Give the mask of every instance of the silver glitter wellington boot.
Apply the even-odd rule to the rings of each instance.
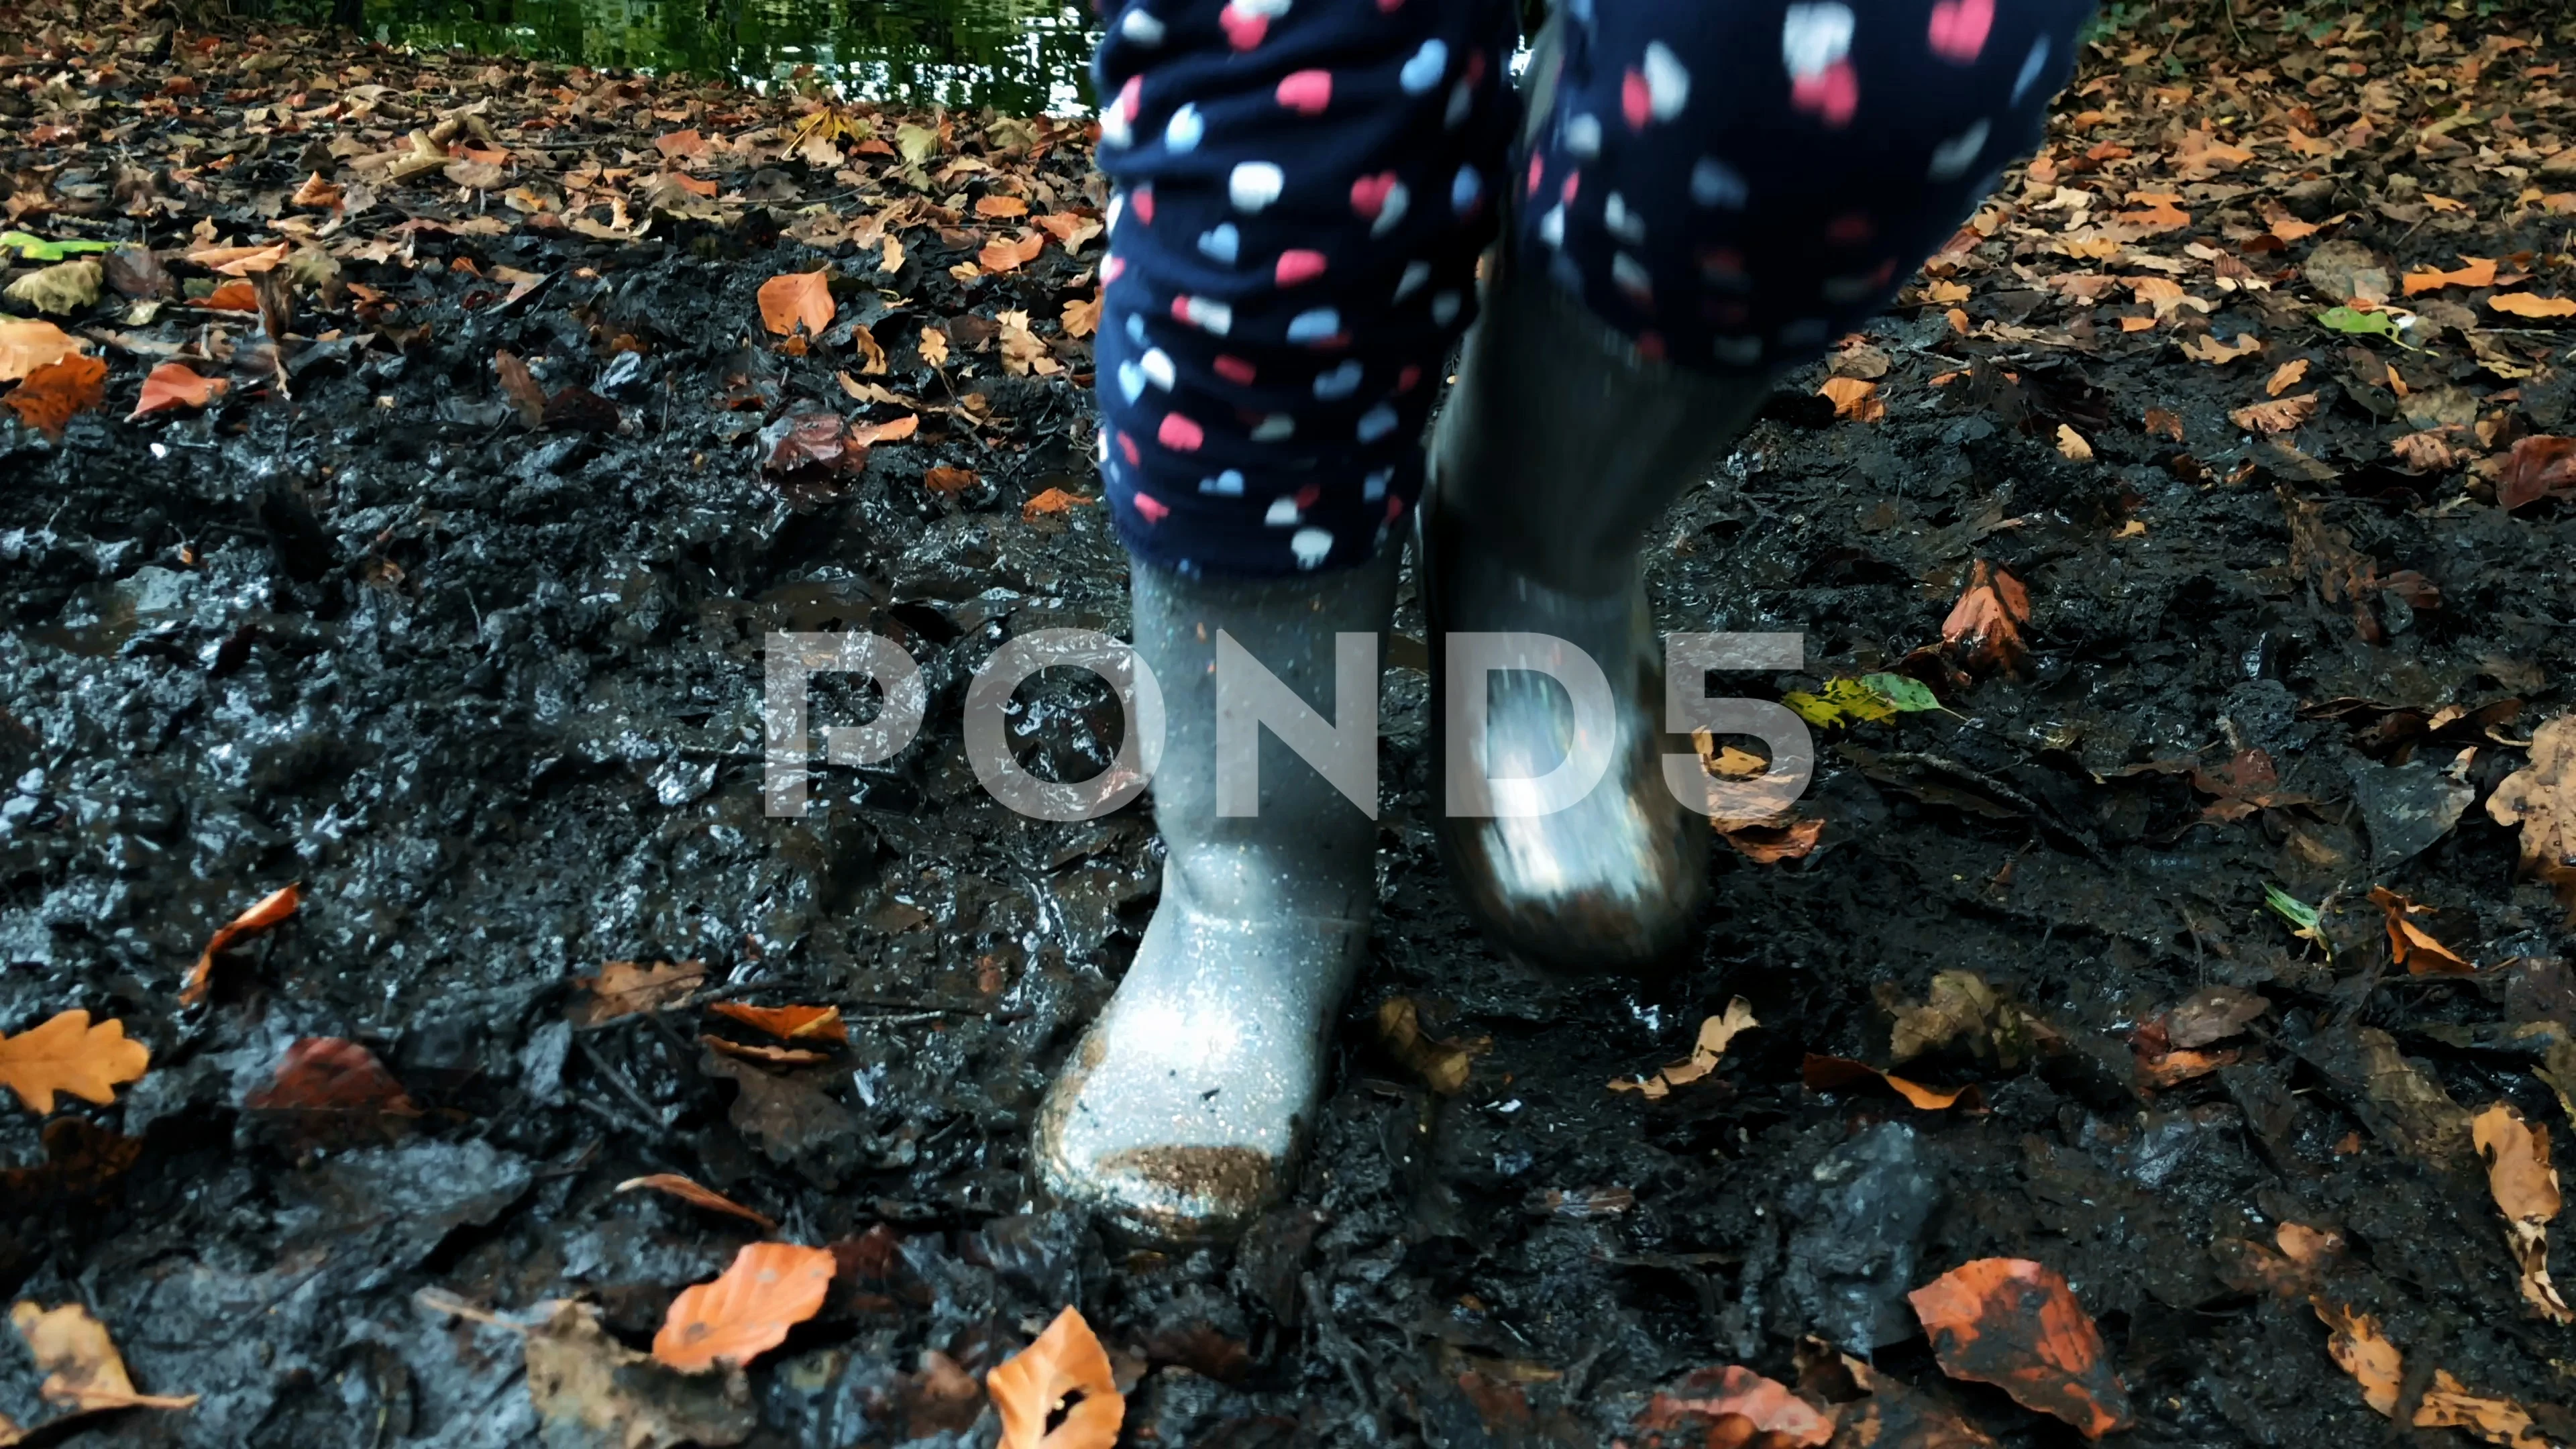
[[[1342,633],[1382,639],[1392,609],[1401,542],[1360,568],[1279,580],[1204,582],[1137,565],[1132,582],[1135,646],[1164,693],[1167,743],[1151,788],[1166,855],[1159,902],[1128,973],[1047,1097],[1035,1132],[1039,1174],[1046,1191],[1138,1236],[1181,1242],[1229,1237],[1285,1193],[1323,1086],[1328,1040],[1337,1009],[1366,955],[1376,901],[1374,809],[1379,651],[1339,645]],[[1310,709],[1308,755],[1334,761],[1339,787],[1258,724],[1295,711],[1228,649],[1222,668],[1256,687],[1230,690],[1221,722],[1216,688],[1222,638],[1229,637]],[[1343,753],[1328,758],[1323,730],[1339,730]],[[1230,751],[1223,785],[1216,767],[1221,745]],[[1258,751],[1257,784],[1244,757]]]
[[[1646,535],[1752,421],[1769,391],[1767,380],[1708,377],[1637,357],[1629,343],[1543,279],[1524,275],[1498,281],[1465,344],[1458,377],[1435,428],[1432,497],[1422,513],[1425,603],[1433,656],[1434,739],[1448,802],[1437,832],[1461,901],[1500,950],[1535,965],[1568,970],[1642,971],[1675,959],[1688,942],[1705,894],[1710,825],[1686,810],[1665,786],[1661,756],[1692,747],[1663,733],[1663,656],[1643,589],[1639,552]],[[1606,748],[1608,769],[1587,792],[1553,813],[1507,813],[1561,802],[1528,783]],[[1580,718],[1570,691],[1532,671],[1551,667],[1580,677],[1586,660],[1598,666],[1609,708]],[[1483,729],[1475,729],[1475,681],[1451,668],[1464,661],[1458,634],[1481,634],[1471,662],[1485,666]],[[1571,772],[1554,782],[1560,792],[1583,783]]]

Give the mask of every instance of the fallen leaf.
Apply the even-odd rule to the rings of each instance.
[[[755,1405],[729,1401],[722,1381],[677,1375],[611,1337],[600,1324],[598,1310],[587,1305],[560,1300],[537,1305],[543,1319],[525,1331],[525,1366],[530,1399],[546,1428],[545,1443],[615,1446],[619,1449],[682,1449],[686,1446],[740,1445],[759,1423]],[[515,1327],[506,1320],[495,1320],[496,1326]]]
[[[934,368],[944,367],[949,357],[949,341],[946,333],[939,328],[924,326],[918,333],[917,350],[925,363]]]
[[[705,980],[706,969],[702,962],[658,962],[648,967],[632,960],[605,962],[599,976],[578,978],[577,984],[587,988],[590,995],[573,1003],[567,1014],[574,1026],[594,1026],[623,1017],[683,1004]]]
[[[1946,1089],[1920,1084],[1853,1059],[1810,1054],[1803,1059],[1801,1070],[1802,1084],[1817,1091],[1844,1091],[1877,1083],[1895,1092],[1914,1106],[1926,1110],[1944,1110],[1965,1101],[1970,1112],[1983,1109],[1982,1092],[1973,1084]]]
[[[2528,763],[2497,786],[2488,799],[2489,816],[2500,825],[2520,828],[2521,873],[2549,884],[2568,913],[2569,922],[2576,925],[2576,714],[2564,714],[2544,723],[2534,732]]]
[[[99,299],[104,276],[102,263],[95,258],[82,258],[39,269],[10,284],[0,296],[45,313],[68,314],[95,303]]]
[[[1807,1402],[1784,1385],[1738,1365],[1692,1371],[1667,1389],[1656,1391],[1631,1425],[1644,1433],[1682,1436],[1654,1441],[1667,1444],[1741,1445],[1757,1441],[1762,1449],[1805,1449],[1826,1444],[1835,1434],[1835,1416]]]
[[[678,1173],[657,1173],[621,1181],[614,1190],[621,1193],[642,1189],[658,1191],[696,1206],[737,1216],[759,1225],[764,1232],[775,1233],[779,1227],[776,1221],[767,1215],[738,1203]]]
[[[2509,511],[2557,494],[2576,495],[2576,437],[2534,436],[2517,440],[2497,481],[2497,505]]]
[[[655,148],[666,158],[683,158],[704,155],[709,150],[708,143],[701,132],[693,128],[664,134],[654,137]]]
[[[2262,340],[2250,333],[2241,333],[2233,343],[2220,343],[2213,334],[2202,334],[2180,344],[2185,355],[2205,363],[2221,365],[2249,356],[2258,356],[2263,350]]]
[[[2360,1384],[2366,1405],[2385,1417],[2394,1414],[2404,1370],[2401,1352],[2379,1331],[2375,1319],[2319,1300],[2314,1305],[2317,1315],[2330,1329],[2328,1352],[2333,1361]]]
[[[708,1048],[697,1065],[702,1074],[734,1081],[738,1088],[729,1112],[729,1122],[747,1139],[758,1143],[773,1162],[794,1163],[810,1151],[857,1136],[861,1127],[854,1114],[821,1087],[827,1076],[821,1071],[778,1071]]]
[[[897,442],[913,437],[918,431],[920,419],[917,415],[908,414],[881,424],[855,424],[850,431],[850,441],[856,447],[872,447],[878,444]]]
[[[1488,1044],[1481,1042],[1463,1043],[1431,1037],[1421,1028],[1418,1006],[1411,997],[1399,995],[1383,1001],[1375,1016],[1381,1040],[1394,1057],[1439,1095],[1456,1095],[1468,1082],[1474,1057]]]
[[[757,294],[758,307],[768,331],[783,336],[795,334],[800,326],[809,334],[818,337],[831,325],[837,310],[829,289],[829,268],[806,273],[780,274],[762,283]]]
[[[197,305],[208,309],[226,311],[255,312],[259,310],[257,289],[248,280],[232,280],[224,283],[197,300]]]
[[[2329,1355],[2360,1386],[2365,1404],[2384,1417],[2394,1417],[2406,1373],[2402,1353],[2381,1331],[2375,1319],[2319,1297],[2313,1301],[2315,1313],[2330,1328]],[[2436,1369],[2418,1404],[2412,1423],[2423,1428],[2455,1427],[2469,1430],[2491,1443],[2511,1449],[2554,1449],[2554,1441],[2536,1430],[2531,1413],[2513,1401],[2473,1395],[2448,1371]]]
[[[2482,288],[2495,285],[2497,266],[2495,260],[2463,256],[2464,267],[2448,272],[2430,268],[2404,275],[2402,285],[2403,295],[2410,296],[2451,287]]]
[[[1095,503],[1097,499],[1071,493],[1061,488],[1051,487],[1028,500],[1023,507],[1023,521],[1032,521],[1045,516],[1066,514],[1072,507]]]
[[[274,1071],[272,1083],[247,1096],[245,1106],[260,1110],[337,1113],[364,1116],[416,1117],[422,1115],[403,1088],[372,1052],[358,1043],[336,1038],[302,1038],[292,1043]]]
[[[1934,1397],[1889,1375],[1875,1371],[1859,1359],[1843,1355],[1840,1364],[1855,1388],[1869,1396],[1863,1400],[1837,1404],[1837,1445],[1847,1449],[1996,1449],[1996,1442]]]
[[[53,1111],[57,1092],[106,1106],[115,1100],[114,1086],[139,1079],[149,1066],[150,1052],[143,1044],[126,1039],[122,1021],[111,1019],[93,1027],[87,1010],[75,1009],[61,1012],[41,1024],[12,1036],[0,1036],[0,1086],[7,1086],[27,1108],[41,1115]]]
[[[2071,461],[2080,462],[2094,462],[2095,455],[2089,442],[2069,424],[2060,424],[2056,436],[2056,446],[2060,454]]]
[[[899,238],[891,234],[885,237],[881,251],[879,271],[889,275],[900,271],[905,261],[905,249]]]
[[[1720,837],[1734,850],[1757,864],[1774,864],[1784,860],[1802,858],[1812,853],[1818,845],[1827,822],[1821,819],[1806,819],[1778,825],[1760,822],[1714,821]]]
[[[2297,358],[2283,364],[2270,376],[2265,385],[2267,396],[2277,399],[2306,376],[2310,366],[2309,359]]]
[[[715,1050],[741,1059],[764,1062],[781,1066],[805,1066],[818,1065],[831,1059],[829,1053],[820,1050],[742,1043],[711,1035],[702,1035],[700,1039],[703,1044]]]
[[[974,210],[977,215],[994,219],[1018,217],[1027,215],[1028,209],[1025,201],[1017,197],[1001,195],[988,195],[975,202]]]
[[[0,318],[0,382],[18,381],[39,369],[80,354],[81,343],[51,322]]]
[[[1035,259],[1043,248],[1046,237],[1041,233],[1029,230],[1016,240],[999,237],[990,239],[977,255],[976,261],[988,272],[1008,273]]]
[[[2436,473],[2445,472],[2457,466],[2462,456],[2441,431],[2421,431],[2400,436],[2390,442],[2391,453],[2415,473]]]
[[[2230,418],[2239,428],[2267,435],[2273,435],[2296,428],[2313,416],[2319,405],[2319,397],[2313,393],[2252,405],[2231,411]]]
[[[19,1301],[10,1312],[11,1323],[25,1343],[37,1369],[47,1375],[38,1392],[47,1402],[68,1405],[80,1412],[132,1407],[183,1410],[196,1405],[199,1395],[162,1396],[138,1394],[106,1328],[77,1301],[47,1311],[30,1301]]]
[[[2393,964],[2406,967],[2410,974],[2471,973],[2476,968],[2406,918],[2412,915],[2427,913],[2433,908],[2418,905],[2389,888],[2373,886],[2368,898],[2383,909]]]
[[[300,899],[300,883],[291,883],[261,899],[214,933],[189,972],[178,995],[179,1005],[194,1006],[205,1000],[211,986],[211,975],[215,959],[242,938],[273,926],[291,916],[297,910]]]
[[[2150,408],[2144,412],[2143,429],[2151,435],[2161,435],[2179,443],[2184,437],[2184,426],[2179,414],[2166,409]]]
[[[105,360],[88,355],[74,354],[30,372],[4,399],[25,425],[58,440],[73,415],[96,408],[104,401]]]
[[[2539,319],[2576,316],[2576,298],[2544,298],[2528,293],[2510,293],[2489,297],[2487,306],[2495,311],[2521,317]]]
[[[931,492],[944,496],[955,496],[976,485],[979,480],[977,474],[971,469],[942,465],[925,470],[924,484]]]
[[[1994,1384],[2026,1407],[2058,1417],[2092,1439],[2127,1426],[2133,1421],[2126,1389],[2108,1363],[2099,1333],[2058,1272],[2025,1259],[1989,1258],[1967,1263],[1907,1295],[1931,1340],[1937,1360],[1951,1377]]]
[[[255,273],[270,270],[286,262],[290,253],[289,245],[282,241],[267,245],[200,248],[185,254],[185,259],[191,263],[217,273],[237,277],[247,277]]]
[[[1819,393],[1834,402],[1836,419],[1869,422],[1883,419],[1886,413],[1885,403],[1878,395],[1878,384],[1853,377],[1831,377],[1818,389]]]
[[[2229,986],[2209,986],[2199,989],[2162,1017],[2167,1042],[2174,1048],[2199,1049],[2235,1035],[2270,1008],[2269,1000],[2253,992]]]
[[[342,206],[344,199],[342,188],[329,182],[318,172],[313,172],[290,198],[290,205],[336,210]]]
[[[2520,1286],[2524,1299],[2550,1321],[2565,1325],[2576,1318],[2552,1282],[2547,1267],[2547,1230],[2562,1207],[2560,1186],[2550,1154],[2548,1128],[2528,1126],[2512,1105],[2500,1101],[2479,1113],[2472,1121],[2473,1141],[2486,1163],[2490,1193],[2506,1220],[2507,1244],[2520,1272]]]
[[[684,1289],[673,1301],[651,1347],[654,1361],[685,1373],[703,1372],[719,1366],[738,1367],[783,1342],[792,1328],[820,1311],[836,1266],[829,1250],[778,1242],[762,1242],[744,1246],[724,1273],[713,1281]]]
[[[1612,1091],[1634,1091],[1653,1101],[1668,1095],[1672,1088],[1700,1080],[1714,1072],[1731,1042],[1743,1032],[1759,1025],[1748,1003],[1741,997],[1732,998],[1722,1013],[1704,1018],[1688,1059],[1665,1066],[1657,1072],[1643,1077],[1614,1079],[1608,1084]]]
[[[792,1005],[779,1007],[760,1007],[737,1002],[719,1002],[708,1005],[709,1012],[745,1024],[785,1040],[820,1040],[843,1043],[849,1039],[839,1006]]]
[[[1069,300],[1063,304],[1060,314],[1060,324],[1066,336],[1073,338],[1089,337],[1095,334],[1102,307],[1102,299],[1096,295],[1090,298]]]
[[[157,413],[184,408],[201,408],[225,392],[229,386],[228,379],[203,377],[183,363],[165,362],[154,368],[144,381],[136,408],[127,418],[130,422]]]
[[[503,395],[529,430],[536,431],[543,426],[547,402],[547,395],[524,361],[506,348],[495,351],[494,361]]]
[[[1001,1421],[999,1449],[1113,1449],[1124,1420],[1124,1397],[1119,1393],[1107,1354],[1078,1310],[1068,1305],[1037,1340],[986,1374],[986,1390]],[[1051,1431],[1047,1425],[1060,1411],[1063,1417]]]
[[[1973,562],[1969,583],[1941,627],[1944,645],[1961,656],[1961,663],[1972,670],[2014,672],[2027,653],[2020,631],[2030,620],[2030,606],[2026,588],[2008,572],[1981,558]]]

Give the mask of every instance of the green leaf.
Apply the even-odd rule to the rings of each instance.
[[[1802,691],[1786,693],[1781,702],[1810,724],[1820,728],[1832,728],[1843,722],[1843,715],[1839,708],[1817,695]]]
[[[2300,929],[2302,933],[2316,930],[2320,923],[2320,914],[2317,910],[2273,885],[2267,884],[2265,888],[2266,904],[2270,909]]]
[[[1873,673],[1861,677],[1860,683],[1897,711],[1908,712],[1939,710],[1943,707],[1928,686],[1913,678],[1892,673]]]
[[[1877,721],[1893,718],[1899,711],[1919,707],[1897,702],[1861,679],[1839,678],[1829,682],[1821,695],[1796,691],[1783,696],[1783,703],[1811,724],[1828,729],[1853,721]]]
[[[2347,306],[2338,306],[2319,313],[2316,319],[2320,325],[2343,334],[2358,336],[2382,336],[2410,350],[2417,350],[2406,339],[2397,313],[2386,311],[2363,312]]]
[[[24,260],[59,262],[80,254],[113,251],[114,243],[87,239],[46,240],[21,231],[0,232],[0,246],[16,249]]]

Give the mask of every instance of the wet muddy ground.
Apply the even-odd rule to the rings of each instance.
[[[397,194],[332,238],[344,290],[317,289],[275,375],[252,319],[95,311],[110,399],[54,438],[0,416],[0,1029],[77,1006],[124,1020],[154,1061],[114,1107],[0,1113],[0,1288],[93,1307],[147,1391],[204,1395],[193,1411],[96,1416],[59,1435],[115,1443],[499,1446],[609,1442],[537,1415],[514,1334],[435,1305],[509,1314],[578,1295],[632,1345],[759,1229],[618,1182],[686,1173],[840,1257],[830,1305],[752,1369],[711,1442],[815,1446],[990,1443],[996,1423],[970,1381],[1077,1302],[1130,1377],[1128,1442],[1195,1446],[1635,1444],[1646,1393],[1694,1369],[1738,1362],[1795,1382],[1810,1338],[1853,1349],[2003,1444],[2068,1444],[2073,1431],[1937,1369],[1901,1294],[1970,1258],[2030,1257],[2061,1271],[2100,1326],[2146,1444],[2354,1445],[2393,1432],[2327,1354],[2327,1331],[2271,1250],[2285,1222],[2341,1233],[2332,1295],[2378,1317],[2415,1367],[2530,1406],[2546,1443],[2576,1437],[2569,1334],[2527,1313],[2463,1115],[2501,1099],[2558,1128],[2576,997],[2566,916],[2481,803],[2576,678],[2576,498],[2504,510],[2468,436],[2499,458],[2517,435],[2576,431],[2565,334],[2545,320],[2420,352],[2317,328],[2316,245],[2250,250],[2269,288],[2193,286],[2209,318],[2130,331],[2049,275],[2106,270],[2035,240],[2106,134],[2169,140],[2146,97],[2214,38],[2143,56],[2108,42],[2063,111],[2131,107],[2051,145],[2063,176],[2008,187],[2018,216],[1949,258],[1969,330],[1920,288],[1832,367],[1878,383],[1884,418],[1836,420],[1811,369],[1651,541],[1650,586],[1667,628],[1804,631],[1807,672],[1728,681],[1760,698],[1893,668],[1935,681],[1948,708],[1819,733],[1818,848],[1768,865],[1720,851],[1717,912],[1693,967],[1669,982],[1543,979],[1501,963],[1448,902],[1431,845],[1424,676],[1388,671],[1384,913],[1298,1194],[1238,1251],[1136,1251],[1030,1201],[1026,1134],[1044,1084],[1119,977],[1155,900],[1157,846],[1143,808],[1069,827],[1018,818],[976,786],[956,723],[966,680],[1005,638],[1044,626],[1125,627],[1125,566],[1096,506],[1027,512],[1048,488],[1089,496],[1088,345],[1056,313],[1088,295],[1099,246],[960,281],[986,239],[953,204],[988,178],[949,175],[882,274],[875,239],[818,234],[804,206],[848,206],[825,167],[777,162],[778,202],[669,203],[644,239],[473,220],[453,186]],[[262,240],[326,135],[263,136],[217,88],[207,121],[152,117],[166,55],[112,65],[19,15],[0,120],[27,226],[159,246]],[[2195,237],[2255,228],[2275,197],[2397,270],[2487,253],[2566,289],[2565,219],[2516,198],[2576,117],[2523,97],[2507,176],[2405,135],[2371,146],[2361,80],[2305,93],[2348,154],[2194,184]],[[805,819],[762,811],[762,636],[876,629],[920,659],[933,697],[923,737],[884,767],[819,767]],[[37,125],[112,128],[117,105],[164,126],[229,126],[230,167],[157,178],[170,210],[106,204],[109,167],[43,155]],[[1958,675],[1924,657],[1978,559],[2026,583],[2033,613],[2018,674]],[[709,1000],[840,1005],[851,1037],[819,1063],[779,1067],[707,1048]],[[1078,777],[1108,760],[1116,713],[1083,681],[1048,675],[1020,695],[1030,760]],[[880,374],[846,330],[790,356],[759,325],[759,285],[838,257],[838,304],[887,354]],[[777,421],[815,410],[922,425],[843,476],[765,470]],[[1098,206],[1080,145],[982,140],[965,117],[942,145],[990,158],[1053,213]],[[1477,1056],[1463,1090],[1437,1094],[1385,1047],[1376,1010],[1396,995]],[[1908,1077],[1979,1090],[1945,1111],[1801,1078],[1809,1053],[1890,1065],[1909,1030]],[[1654,1100],[1607,1085],[1686,1057],[1701,1022],[1741,995],[1757,1018],[1711,1075]],[[584,980],[614,961],[704,963],[693,1002],[612,1016]],[[182,980],[217,926],[290,881],[301,909],[215,964],[211,1000],[183,1008]],[[2439,909],[2418,921],[2479,971],[2417,975],[2392,962],[2374,884]],[[676,89],[583,119],[597,148],[749,104]],[[127,422],[144,371],[175,356],[235,382],[211,408]],[[2407,401],[2456,392],[2467,412],[2450,467],[2408,467],[2388,440],[2428,429]],[[2152,1086],[2183,1003],[2237,1016],[2200,1074]],[[2321,411],[2277,437],[2230,419],[2299,358]],[[280,1095],[280,1068],[304,1039],[358,1043],[378,1067]],[[2469,26],[2448,51],[2342,36],[2378,80],[2474,51]],[[52,1415],[15,1345],[0,1351],[0,1411],[27,1425]],[[559,397],[532,429],[497,378],[503,349]],[[2503,23],[2516,71],[2576,54],[2567,36]],[[2204,333],[2263,336],[2260,358],[2216,366],[2179,351]],[[614,79],[534,67],[530,95],[613,93]],[[204,52],[348,64],[308,37]],[[2314,941],[2265,908],[2266,886],[2325,910]],[[866,699],[821,681],[815,724],[861,721]],[[57,120],[42,89],[58,80],[112,114]],[[1013,312],[1053,369],[1005,366]]]

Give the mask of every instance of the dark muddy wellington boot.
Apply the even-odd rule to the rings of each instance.
[[[1368,702],[1367,755],[1373,780],[1378,662],[1338,678],[1337,634],[1383,634],[1392,610],[1401,541],[1361,568],[1273,581],[1203,582],[1137,565],[1132,584],[1135,646],[1164,693],[1168,733],[1153,798],[1166,853],[1160,900],[1128,973],[1051,1091],[1039,1118],[1035,1146],[1044,1189],[1140,1236],[1184,1242],[1236,1233],[1285,1192],[1322,1088],[1328,1039],[1337,1009],[1366,954],[1376,903],[1374,796],[1366,812],[1266,730],[1259,732],[1258,816],[1222,816],[1214,766],[1218,731],[1215,672],[1221,630],[1325,719],[1349,726],[1354,692]]]
[[[1464,771],[1499,780],[1545,776],[1567,758],[1576,720],[1568,692],[1530,669],[1596,662],[1609,685],[1608,771],[1579,802],[1550,814],[1476,817],[1444,810],[1438,830],[1449,871],[1467,909],[1502,951],[1534,964],[1565,969],[1643,970],[1675,958],[1688,941],[1705,892],[1710,826],[1668,792],[1660,757],[1692,746],[1664,733],[1662,651],[1643,590],[1639,548],[1673,501],[1706,474],[1758,412],[1769,391],[1767,380],[1712,378],[1639,358],[1628,342],[1539,277],[1499,281],[1465,343],[1457,381],[1436,425],[1432,493],[1422,515],[1424,594],[1433,655],[1434,745],[1453,802]],[[1488,655],[1488,717],[1482,740],[1451,741],[1447,635],[1455,631],[1541,635],[1565,642],[1513,644]]]

